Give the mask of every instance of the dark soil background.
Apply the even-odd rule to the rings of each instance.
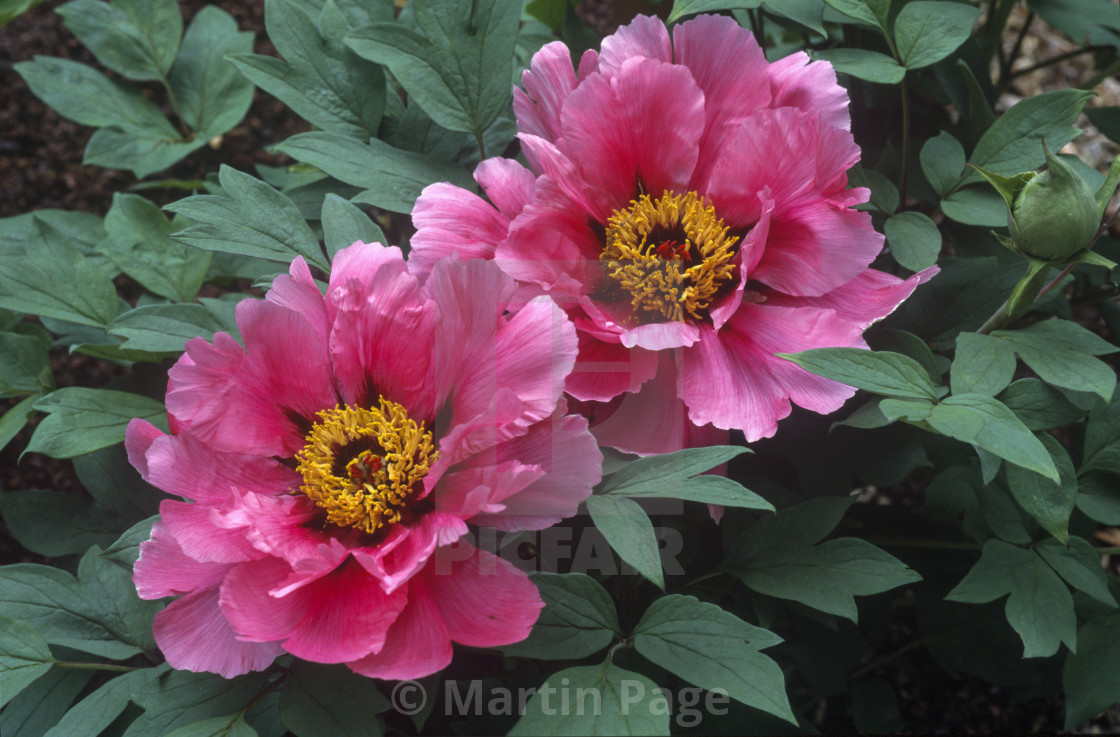
[[[8,217],[38,209],[57,208],[103,214],[110,208],[113,192],[126,190],[138,183],[131,173],[81,166],[83,152],[93,130],[64,119],[32,95],[12,65],[42,53],[100,66],[67,30],[53,9],[63,3],[51,0],[0,28],[0,193],[0,217]],[[901,719],[907,733],[1019,733],[1056,732],[1062,729],[1063,703],[1054,696],[1015,702],[1010,693],[971,676],[943,672],[922,647],[914,647],[867,673],[886,680],[897,689]],[[201,179],[224,163],[251,172],[255,164],[283,165],[287,159],[267,153],[264,148],[310,127],[273,97],[258,90],[246,119],[223,137],[218,148],[204,147],[156,178]],[[28,427],[0,455],[0,490],[47,489],[82,491],[69,462],[33,455],[18,459],[33,427]],[[81,355],[57,352],[53,361],[58,386],[101,386],[126,369]],[[615,1],[582,2],[580,12],[599,33],[609,33],[617,24],[616,18],[628,18],[649,5],[642,0]],[[264,31],[263,0],[215,3],[235,17],[241,29],[256,33],[255,52],[276,55]],[[864,662],[873,664],[897,649],[907,648],[916,636],[916,625],[901,614],[881,652],[866,652]],[[811,716],[824,731],[850,731],[854,723],[835,701],[821,701]],[[44,561],[21,548],[0,524],[0,564]],[[183,190],[148,189],[143,194],[162,205],[183,197]],[[1116,722],[1107,714],[1078,730],[1093,733],[1114,731]],[[206,0],[179,0],[187,23]],[[162,104],[157,84],[150,86],[153,99]],[[0,400],[0,414],[16,402]],[[671,3],[661,2],[657,9],[667,11]]]

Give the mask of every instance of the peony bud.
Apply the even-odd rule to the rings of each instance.
[[[1008,217],[1008,224],[1014,244],[1022,253],[1048,261],[1064,261],[1089,245],[1097,231],[1100,224],[1094,193],[1087,183],[1066,163],[1052,153],[1044,144],[1047,166],[1046,170],[1027,181],[1015,198]]]

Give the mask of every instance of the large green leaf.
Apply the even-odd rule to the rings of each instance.
[[[972,393],[993,396],[1007,387],[1013,379],[1017,363],[1012,349],[1001,341],[988,335],[969,332],[958,334],[955,354],[950,373],[952,394]]]
[[[60,720],[79,693],[83,690],[94,675],[94,671],[53,668],[14,696],[0,713],[0,732],[6,737],[41,737]]]
[[[980,559],[960,583],[946,596],[946,600],[968,603],[986,603],[1010,594],[1005,607],[1005,614],[1010,625],[1023,638],[1023,658],[1048,657],[1056,653],[1061,643],[1076,651],[1076,617],[1073,606],[1073,599],[1065,585],[1054,571],[1034,552],[991,538],[984,544]]]
[[[39,336],[16,333],[0,333],[0,397],[22,396],[52,390],[54,383],[48,351],[49,345]]]
[[[194,247],[288,263],[297,255],[302,256],[312,265],[329,272],[329,266],[315,236],[291,200],[267,184],[249,175],[223,165],[218,175],[225,195],[195,195],[168,205],[166,209],[183,215],[199,223],[175,234],[175,238]]]
[[[109,326],[109,334],[126,338],[121,349],[146,351],[156,353],[178,353],[182,351],[186,342],[196,336],[210,340],[216,332],[226,329],[219,319],[203,305],[191,303],[187,304],[157,304],[141,306],[122,314]]]
[[[625,670],[615,665],[609,659],[601,665],[568,668],[552,674],[536,691],[526,704],[523,715],[510,732],[509,736],[570,735],[670,735],[670,711],[664,697],[655,684],[643,675]]]
[[[1091,411],[1085,433],[1082,461],[1079,470],[1079,474],[1101,471],[1120,475],[1120,389],[1117,389],[1108,405],[1098,405]]]
[[[224,679],[213,674],[172,671],[135,689],[130,696],[133,702],[145,710],[125,731],[124,737],[147,737],[151,735],[166,735],[176,729],[193,725],[208,719],[225,717],[229,723],[233,722],[231,716],[245,708],[260,692],[267,680],[263,673],[254,673],[232,679]]]
[[[381,733],[380,723],[374,714],[391,709],[391,705],[372,680],[361,676],[340,665],[325,665],[297,660],[289,671],[281,692],[279,712],[285,727],[298,737],[378,737]]]
[[[177,100],[178,110],[184,121],[205,141],[224,134],[240,122],[252,104],[253,84],[239,73],[235,66],[227,59],[227,55],[248,53],[252,50],[253,33],[239,31],[236,22],[228,13],[213,5],[206,5],[196,14],[187,30],[169,77],[170,88]]]
[[[643,576],[664,591],[664,581],[657,537],[648,515],[636,502],[622,496],[592,495],[586,499],[587,508],[594,524],[621,558],[632,566]]]
[[[542,659],[574,660],[594,654],[610,644],[621,633],[614,604],[606,590],[591,577],[581,573],[561,574],[537,573],[531,576],[546,604],[528,639],[502,648],[504,654]]]
[[[1117,384],[1116,374],[1112,367],[1095,357],[1120,350],[1094,333],[1069,320],[1054,319],[1040,322],[1021,330],[997,330],[991,336],[1007,343],[1042,380],[1052,385],[1081,392],[1094,392],[1107,402],[1112,396]]]
[[[1053,539],[1043,540],[1034,547],[1037,552],[1067,583],[1091,597],[1113,608],[1117,608],[1117,601],[1109,588],[1110,577],[1101,566],[1101,556],[1089,542],[1081,537],[1071,536],[1065,545]]]
[[[71,492],[51,491],[8,491],[0,493],[0,514],[13,537],[26,548],[41,555],[54,557],[83,553],[92,545],[107,546],[115,541],[122,530],[122,520],[111,511],[94,504],[91,499]]]
[[[109,236],[102,245],[102,249],[120,269],[153,293],[180,302],[188,302],[194,298],[206,275],[211,261],[210,254],[174,241],[168,237],[176,229],[150,200],[138,195],[116,192],[113,198],[113,203],[105,219],[105,228]]]
[[[321,211],[321,221],[324,233],[324,242],[328,255],[333,259],[336,253],[356,242],[389,244],[386,237],[379,226],[359,208],[336,194],[330,193],[324,199]]]
[[[889,352],[878,352],[853,348],[817,348],[794,354],[775,354],[793,362],[811,372],[842,383],[880,395],[898,397],[914,397],[935,400],[944,393],[944,389],[935,385],[921,364],[907,356]]]
[[[617,472],[604,485],[603,494],[636,498],[672,498],[726,506],[756,509],[773,510],[773,505],[758,495],[722,475],[697,475],[749,450],[738,446],[713,446],[704,448],[686,449],[671,453],[638,459]]]
[[[246,723],[242,714],[236,713],[228,715],[208,718],[179,727],[170,732],[166,733],[166,737],[258,737],[258,732]]]
[[[955,51],[970,35],[973,24],[980,15],[980,9],[969,4],[934,0],[918,0],[904,4],[894,23],[894,34],[901,62],[908,69],[922,68],[941,60]]]
[[[97,0],[73,0],[57,9],[67,27],[94,55],[101,64],[129,79],[138,80],[164,80],[178,52],[183,20],[176,0],[111,0],[110,4]]]
[[[1070,731],[1076,726],[1120,700],[1120,613],[1114,613],[1088,622],[1077,632],[1077,639],[1080,644],[1078,652],[1070,655],[1065,661],[1062,674],[1062,682],[1066,703],[1065,730]]]
[[[113,678],[81,700],[62,717],[43,737],[98,737],[124,710],[130,702],[130,695],[133,689],[141,689],[150,684],[158,677],[168,670],[166,663],[150,668],[145,668],[127,673]]]
[[[112,125],[95,130],[87,146],[82,163],[113,169],[130,169],[139,179],[165,169],[206,144],[207,140],[203,135],[184,140],[154,128],[141,129],[133,127]]]
[[[759,651],[782,642],[780,638],[769,631],[749,624],[717,606],[689,596],[671,595],[656,599],[645,612],[634,631],[634,647],[646,658],[693,684],[709,690],[721,689],[737,700],[796,724],[786,693],[784,676],[778,664]]]
[[[245,76],[258,86],[283,101],[303,118],[322,130],[366,140],[377,137],[385,102],[386,88],[384,75],[380,67],[361,58],[341,42],[347,28],[339,23],[338,10],[332,1],[324,6],[319,25],[292,0],[265,0],[266,25],[270,39],[283,59],[257,55],[233,56],[231,60]]]
[[[1064,544],[1069,540],[1068,528],[1070,515],[1073,511],[1078,488],[1076,473],[1071,460],[1062,445],[1050,435],[1042,433],[1039,437],[1059,472],[1060,481],[1056,482],[1039,474],[1016,465],[1007,467],[1007,480],[1012,495],[1022,508],[1027,512],[1044,528]]]
[[[840,73],[868,81],[884,84],[896,84],[902,80],[906,72],[905,68],[889,56],[875,51],[853,48],[838,48],[814,53],[814,58],[828,61]]]
[[[134,418],[141,418],[166,428],[166,413],[162,403],[147,397],[120,391],[79,387],[65,387],[44,397],[35,404],[34,408],[47,414],[36,429],[25,452],[38,452],[57,458],[67,458],[91,452],[123,441],[127,424]]]
[[[0,615],[0,707],[2,707],[26,687],[50,670],[54,659],[51,654],[47,643],[34,627],[28,623]]]
[[[892,215],[884,224],[884,231],[893,256],[899,264],[913,271],[920,271],[935,264],[941,249],[942,241],[940,231],[929,217],[919,212],[908,211]]]
[[[371,139],[368,144],[342,135],[324,132],[299,133],[277,145],[276,150],[303,162],[317,167],[339,180],[364,189],[351,200],[396,212],[409,213],[421,191],[431,183],[446,181],[468,188],[474,185],[464,168],[435,158],[397,149],[378,139]]]
[[[727,10],[744,9],[754,9],[760,7],[762,0],[676,0],[673,4],[672,9],[667,20],[668,23],[673,23],[687,16],[703,13],[710,13]]]
[[[923,145],[919,154],[921,166],[926,178],[939,196],[944,197],[954,189],[960,179],[966,164],[965,152],[959,141],[946,131],[941,131],[938,135],[927,140]]]
[[[438,123],[447,129],[481,135],[506,107],[511,93],[511,61],[515,49],[522,4],[519,0],[476,0],[468,4],[455,0],[414,0],[410,7],[416,30],[399,23],[377,23],[357,29],[347,36],[346,43],[362,57],[387,66],[406,92]]]

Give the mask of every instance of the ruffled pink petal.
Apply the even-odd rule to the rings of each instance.
[[[833,309],[842,319],[850,321],[861,329],[865,329],[890,314],[913,293],[918,286],[933,278],[939,271],[938,266],[933,266],[904,280],[881,271],[869,268],[846,284],[819,297],[806,298],[775,294],[768,304],[792,306],[810,306]]]
[[[149,469],[147,458],[147,452],[155,440],[165,435],[161,430],[146,420],[134,418],[127,424],[124,444],[129,462],[141,475],[144,480],[148,481]]]
[[[221,608],[235,630],[247,641],[283,640],[283,648],[297,657],[316,662],[339,663],[358,659],[383,647],[387,630],[403,609],[407,598],[403,590],[387,596],[376,579],[355,563],[344,564],[329,575],[283,596],[274,596],[271,591],[286,572],[287,564],[273,558],[236,566],[227,576],[221,588]]]
[[[416,679],[441,670],[452,661],[452,648],[450,638],[430,595],[425,587],[412,587],[409,592],[407,605],[389,629],[384,646],[379,651],[347,664],[354,671],[364,676],[389,680]]]
[[[744,304],[736,315],[718,332],[706,329],[698,344],[680,352],[679,396],[687,403],[689,416],[696,425],[710,423],[721,429],[742,429],[749,443],[774,434],[778,421],[789,414],[792,400],[809,409],[822,413],[834,411],[855,392],[849,387],[808,373],[792,363],[772,355],[777,352],[794,352],[824,346],[859,346],[863,344],[858,326],[844,320],[831,310]]]
[[[769,74],[772,98],[772,107],[792,107],[817,114],[831,127],[850,130],[850,119],[847,93],[837,82],[835,71],[829,63],[824,61],[810,62],[806,53],[799,51],[769,65]]]
[[[470,520],[479,525],[504,530],[541,530],[576,514],[578,506],[590,493],[601,478],[602,457],[595,439],[588,431],[587,419],[576,416],[563,416],[560,409],[552,419],[537,424],[525,435],[498,447],[498,458],[510,457],[539,470],[528,484],[511,494],[501,495],[501,484],[493,484],[496,492],[489,497],[489,505],[500,504],[504,509],[494,512],[484,511]]]
[[[543,602],[537,589],[525,573],[499,557],[463,543],[438,549],[431,566],[422,571],[410,588],[424,586],[428,591],[450,638],[461,644],[478,647],[493,647],[521,641],[528,636],[539,615]]]
[[[600,444],[638,455],[660,454],[680,450],[689,446],[691,424],[685,404],[677,396],[677,370],[672,352],[664,352],[659,355],[658,371],[655,378],[645,383],[637,392],[624,394],[609,405],[593,404],[588,410],[591,414],[591,430]]]
[[[489,259],[493,257],[495,245],[505,239],[510,220],[476,194],[446,182],[427,186],[416,201],[412,215],[413,223],[418,229],[411,241],[411,249],[408,263],[410,271],[419,276],[426,276],[440,259],[449,257],[459,259]]]
[[[595,206],[591,213],[598,222],[605,223],[613,211],[625,208],[636,193],[636,183],[645,191],[656,196],[667,190],[682,192],[686,190],[699,156],[699,141],[705,127],[704,96],[685,67],[644,58],[632,58],[626,61],[615,78],[591,75],[572,92],[562,112],[564,140],[562,150],[578,167],[590,202]]]
[[[321,410],[337,403],[326,348],[326,337],[300,314],[272,302],[244,300],[237,307],[237,321],[246,345],[244,359],[236,360],[236,350],[222,333],[216,334],[214,347],[191,340],[186,348],[194,366],[181,360],[170,372],[176,388],[167,395],[168,411],[187,423],[191,431],[205,443],[218,450],[268,456],[290,456],[304,444],[300,425]]]
[[[498,245],[495,251],[495,259],[503,271],[515,279],[554,291],[557,285],[570,281],[585,288],[603,273],[598,257],[602,247],[602,230],[589,223],[588,210],[575,204],[569,199],[555,190],[556,184],[545,177],[538,181],[538,195],[513,222],[507,239]]]
[[[334,373],[346,403],[364,406],[376,405],[379,395],[403,405],[416,421],[432,419],[436,410],[435,383],[438,378],[431,368],[431,354],[435,327],[440,319],[438,308],[421,294],[417,278],[410,273],[398,249],[364,244],[360,250],[352,247],[339,252],[336,262],[346,253],[349,278],[333,273],[329,296],[335,312],[330,344]]]
[[[498,157],[483,160],[476,168],[473,176],[484,191],[490,201],[507,220],[513,220],[525,207],[533,196],[535,175],[515,160]]]
[[[267,668],[281,651],[278,642],[247,642],[239,639],[220,610],[218,588],[214,587],[189,594],[171,603],[155,616],[153,631],[157,643],[172,668],[200,672],[212,672],[228,678]]]
[[[498,462],[496,449],[477,454],[442,477],[435,491],[437,509],[459,518],[469,518],[488,512],[500,513],[506,508],[499,500],[518,494],[544,474],[543,469],[536,465],[522,463],[519,459]],[[497,447],[501,448],[510,443],[503,443]]]
[[[561,137],[560,112],[568,96],[576,86],[577,78],[567,46],[561,42],[555,41],[544,45],[532,58],[529,68],[522,73],[523,90],[514,88],[514,109],[519,131],[526,132],[554,142]]]
[[[189,504],[173,500],[163,500],[160,505],[160,517],[169,532],[178,542],[185,555],[197,561],[205,563],[236,563],[261,557],[245,537],[244,526],[224,526],[215,508],[204,504]]]
[[[163,523],[157,520],[153,526],[150,539],[140,543],[139,548],[140,555],[133,568],[133,581],[137,588],[138,595],[143,599],[158,599],[218,586],[232,566],[227,563],[201,563],[185,555],[177,540],[169,534]]]
[[[652,16],[637,16],[628,25],[618,28],[616,32],[603,39],[598,66],[599,70],[608,76],[618,76],[625,62],[634,58],[645,58],[667,63],[672,61],[672,53],[669,36],[664,24],[660,19]]]
[[[265,299],[302,315],[318,334],[325,336],[329,333],[328,316],[323,298],[311,274],[308,266],[302,256],[297,256],[291,264],[289,275],[279,275],[272,281]]]
[[[646,324],[622,331],[619,336],[622,345],[628,348],[638,347],[653,351],[661,351],[691,345],[699,339],[699,331],[696,325],[690,322],[675,322],[670,322]]]
[[[637,348],[626,348],[620,344],[601,341],[580,330],[579,335],[579,354],[572,373],[568,377],[564,387],[567,393],[580,400],[606,401],[624,392],[634,392],[644,383],[653,377],[657,368],[657,356],[655,352]]]
[[[438,546],[451,544],[468,532],[467,526],[460,516],[437,511],[424,514],[416,524],[408,526],[402,524],[394,525],[385,541],[373,548],[355,548],[352,552],[353,557],[366,571],[377,579],[386,593],[392,593],[405,584],[427,563],[433,552]]]

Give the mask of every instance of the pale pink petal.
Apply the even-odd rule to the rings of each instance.
[[[568,96],[575,87],[577,80],[568,48],[562,42],[554,41],[544,46],[533,56],[529,68],[522,73],[522,83],[524,90],[514,88],[514,110],[518,123],[518,130],[532,134],[554,142],[560,138],[560,112]]]
[[[620,340],[622,345],[628,348],[642,348],[652,351],[666,350],[691,345],[699,339],[699,330],[696,324],[689,322],[673,322],[651,323],[624,330],[620,334]]]
[[[572,373],[568,377],[564,387],[567,393],[580,400],[606,401],[623,392],[634,392],[644,383],[653,377],[657,368],[657,353],[639,348],[627,348],[618,343],[611,343],[596,339],[581,330],[578,334],[579,342],[579,354]]]
[[[450,638],[440,616],[425,587],[410,587],[406,607],[390,627],[384,645],[379,651],[346,664],[354,671],[364,676],[389,680],[416,679],[441,670],[452,661],[452,648]]]
[[[483,160],[476,168],[473,176],[484,191],[490,201],[507,220],[511,220],[521,213],[533,196],[535,175],[515,160],[496,157]]]
[[[594,404],[588,409],[591,414],[591,430],[600,444],[638,455],[646,455],[672,452],[688,447],[691,423],[684,403],[677,396],[677,370],[672,352],[664,352],[659,355],[659,368],[655,378],[645,383],[637,392],[624,394],[608,405]]]
[[[189,504],[173,500],[163,500],[160,505],[160,517],[169,533],[177,540],[184,554],[197,561],[204,563],[225,563],[230,564],[257,558],[261,556],[246,539],[243,527],[226,527],[215,523],[216,509],[206,504]]]
[[[432,566],[422,571],[410,588],[423,585],[430,594],[441,621],[453,641],[474,647],[493,647],[521,641],[527,637],[538,617],[543,604],[536,587],[523,572],[497,556],[461,542],[438,550]]]
[[[602,248],[603,230],[589,221],[588,211],[575,205],[566,196],[554,191],[556,187],[549,179],[541,178],[538,195],[513,222],[507,239],[498,245],[495,251],[495,259],[505,273],[518,280],[551,290],[569,280],[581,286],[591,284],[603,271],[598,259]]]
[[[884,272],[868,268],[846,284],[818,297],[803,298],[777,294],[770,299],[769,304],[795,306],[811,306],[834,309],[842,319],[850,321],[861,329],[865,329],[890,314],[921,285],[940,272],[937,266],[933,266],[904,280]]]
[[[806,52],[797,52],[769,65],[769,74],[772,97],[772,107],[793,107],[819,115],[829,126],[846,130],[850,130],[850,116],[848,112],[848,97],[846,91],[837,83],[835,71],[829,63],[822,61],[810,62]]]
[[[392,593],[405,584],[426,564],[437,546],[451,544],[469,531],[461,516],[442,513],[437,499],[437,511],[425,513],[414,525],[397,524],[392,527],[387,538],[377,546],[370,548],[355,548],[352,552],[353,557],[368,573],[377,578],[386,593]]]
[[[161,430],[146,420],[134,418],[127,424],[124,444],[130,464],[138,470],[144,480],[148,480],[149,471],[147,453],[153,442],[164,435]]]
[[[236,391],[231,379],[241,368],[245,361],[244,348],[226,332],[217,332],[211,343],[200,337],[190,339],[185,345],[185,351],[169,372],[169,384],[165,402],[169,416],[174,417],[184,429],[191,427],[197,422],[207,438],[212,431],[212,427],[231,406],[231,396]]]
[[[139,557],[133,568],[133,581],[137,588],[138,595],[143,599],[157,599],[218,586],[232,565],[217,563],[200,563],[184,554],[179,544],[168,532],[163,523],[157,520],[153,526],[150,539],[139,544]]]
[[[280,275],[273,279],[265,299],[302,315],[324,340],[329,333],[329,321],[323,297],[311,274],[308,266],[302,256],[296,256],[290,267],[290,275]]]
[[[662,21],[652,16],[637,16],[628,25],[618,28],[616,32],[603,39],[598,66],[600,71],[609,76],[617,76],[626,62],[633,58],[645,58],[668,63],[672,60],[669,35]]]
[[[440,259],[449,257],[458,259],[493,258],[495,245],[505,239],[510,220],[476,194],[448,183],[436,183],[426,187],[416,201],[412,214],[413,223],[418,229],[411,241],[411,249],[408,263],[410,271],[419,276],[426,276]]]
[[[153,632],[157,643],[172,668],[200,672],[212,672],[228,678],[267,668],[281,651],[278,642],[247,642],[239,639],[220,610],[218,589],[216,587],[194,592],[172,602],[155,616]]]

